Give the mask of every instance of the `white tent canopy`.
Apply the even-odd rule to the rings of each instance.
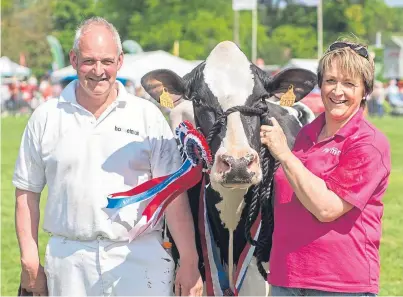
[[[29,76],[31,74],[31,70],[28,68],[11,61],[8,57],[4,56],[0,58],[0,67],[1,77],[10,77],[14,76],[19,77]]]
[[[161,50],[157,51],[146,52],[135,54],[125,54],[122,68],[118,71],[118,77],[120,78],[132,80],[135,84],[139,84],[142,76],[144,76],[147,72],[158,69],[168,69],[173,71],[180,76],[182,76],[189,72],[202,61],[189,61],[175,56]],[[53,72],[51,76],[52,81],[56,82],[66,77],[76,75],[76,72],[71,65],[69,66]]]
[[[74,68],[70,65],[68,66],[52,72],[51,76],[51,80],[54,82],[58,82],[63,79],[69,76],[73,76],[76,75],[76,70],[75,72]]]
[[[318,61],[317,59],[291,59],[282,69],[290,68],[295,67],[301,68],[312,71],[312,72],[317,73]]]

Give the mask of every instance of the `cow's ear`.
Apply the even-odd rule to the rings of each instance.
[[[158,102],[160,101],[160,97],[165,87],[165,91],[172,95],[176,95],[183,96],[185,93],[185,85],[183,79],[171,70],[163,69],[158,69],[150,72],[144,75],[141,80],[141,84],[147,93]]]
[[[297,102],[305,97],[309,93],[310,93],[317,83],[317,75],[311,71],[300,68],[290,68],[282,71],[270,78],[265,80],[266,81],[264,84],[266,89],[272,98],[269,99],[276,101],[280,99],[284,93],[291,89],[296,97],[294,102]]]

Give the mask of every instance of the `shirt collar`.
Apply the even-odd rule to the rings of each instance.
[[[335,136],[340,136],[346,138],[350,136],[356,132],[359,128],[360,123],[363,118],[363,108],[359,108],[359,109],[347,123],[340,129],[336,132]],[[325,116],[325,112],[321,113],[310,125],[311,129],[307,129],[307,135],[313,143],[317,142],[318,137],[326,121]]]
[[[71,81],[64,89],[60,95],[58,100],[62,103],[78,104],[77,102],[75,90],[76,90],[78,82],[78,79]],[[118,95],[116,99],[116,102],[123,101],[127,101],[127,94],[128,94],[126,89],[120,81],[119,81],[114,82],[118,85]]]
[[[312,143],[316,143],[319,135],[325,123],[325,112],[323,112],[313,121],[310,124],[310,129],[307,129],[306,131],[307,133],[306,134],[311,141]]]
[[[342,128],[337,131],[336,135],[342,136],[342,137],[346,138],[352,135],[359,129],[359,125],[362,120],[364,116],[363,113],[364,109],[363,108],[359,108],[359,109],[353,116]]]

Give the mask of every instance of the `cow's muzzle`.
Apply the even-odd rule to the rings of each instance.
[[[216,155],[215,166],[214,170],[220,178],[219,177],[220,181],[215,180],[223,185],[242,186],[246,184],[254,184],[260,181],[261,171],[259,162],[259,158],[256,152],[254,151],[248,153],[241,157],[237,157],[225,153]]]

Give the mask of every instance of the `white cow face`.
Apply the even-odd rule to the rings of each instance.
[[[182,78],[168,70],[159,70],[153,71],[144,76],[142,80],[143,88],[157,100],[164,87],[171,93],[182,95],[193,102],[194,115],[196,123],[206,137],[219,116],[231,108],[237,106],[255,107],[264,104],[265,100],[273,96],[280,97],[292,84],[298,101],[311,91],[316,82],[316,75],[309,71],[301,69],[293,69],[285,70],[272,78],[249,61],[242,51],[233,42],[225,41],[218,44],[212,51],[206,60]],[[233,112],[226,118],[221,129],[213,138],[210,146],[214,156],[214,162],[210,177],[212,187],[217,190],[224,188],[237,189],[245,189],[260,182],[262,175],[259,156],[260,146],[260,128],[261,120],[259,116],[251,114],[243,114],[239,112]]]

